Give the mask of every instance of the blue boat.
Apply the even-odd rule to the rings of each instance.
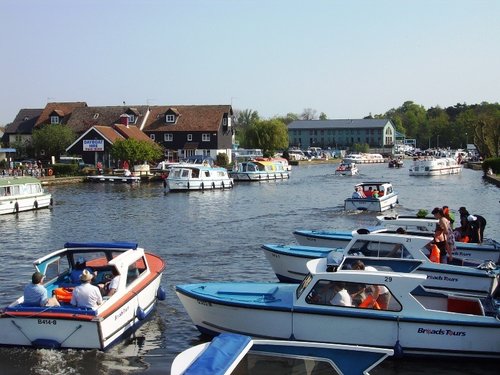
[[[320,373],[327,374],[359,375],[366,374],[389,356],[393,354],[393,350],[372,347],[279,340],[265,340],[253,339],[248,336],[229,333],[222,333],[210,342],[198,345],[181,352],[174,360],[171,367],[171,375],[191,375],[195,374],[212,375],[239,374],[271,374],[275,375]]]

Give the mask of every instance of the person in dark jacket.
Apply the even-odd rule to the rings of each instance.
[[[470,242],[475,243],[482,243],[484,239],[484,230],[487,223],[486,219],[480,215],[469,215],[467,218],[469,229],[470,238]]]

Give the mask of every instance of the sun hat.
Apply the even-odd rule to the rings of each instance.
[[[477,219],[477,217],[473,215],[469,215],[467,218],[468,221],[476,221]]]
[[[93,275],[86,269],[84,269],[80,277],[80,279],[82,282],[86,282],[91,280],[93,277]]]
[[[41,282],[44,277],[44,276],[41,272],[37,271],[33,273],[32,278],[32,282],[33,284],[37,284]]]

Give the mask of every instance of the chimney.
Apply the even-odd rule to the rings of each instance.
[[[129,116],[126,114],[122,114],[120,117],[120,124],[124,125],[128,127],[129,125]]]

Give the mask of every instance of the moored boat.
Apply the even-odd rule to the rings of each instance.
[[[344,200],[344,210],[349,211],[353,211],[357,210],[364,211],[370,211],[381,212],[395,207],[398,203],[398,195],[390,182],[374,181],[372,182],[365,182],[355,185],[355,193],[351,197]]]
[[[308,261],[308,274],[300,284],[244,282],[220,282],[177,285],[176,292],[194,324],[200,332],[213,335],[223,332],[233,332],[260,338],[308,341],[354,345],[365,345],[394,349],[397,354],[407,356],[435,356],[500,358],[500,324],[498,302],[488,298],[484,299],[427,291],[421,285],[427,276],[410,273],[405,273],[344,270],[328,273],[326,258]],[[388,304],[384,310],[374,303],[374,297],[370,291],[386,288]],[[362,294],[363,298],[358,301],[348,298],[350,294]],[[343,296],[341,304],[337,304],[338,296]]]
[[[125,336],[135,330],[153,310],[158,299],[164,299],[164,292],[160,285],[162,273],[165,267],[164,261],[159,257],[146,251],[135,243],[121,242],[92,243],[66,243],[63,249],[58,250],[34,261],[35,269],[45,275],[45,287],[50,295],[58,296],[60,306],[29,306],[25,304],[23,295],[1,311],[0,318],[0,346],[16,346],[56,348],[100,349],[105,350]],[[72,272],[78,269],[78,263],[94,274],[93,284],[104,283],[117,273],[119,277],[118,285],[114,294],[109,297],[104,297],[103,303],[95,309],[74,306],[70,304],[73,288],[80,284],[72,278]]]
[[[346,247],[333,249],[329,248],[305,246],[264,244],[262,248],[275,273],[281,282],[300,282],[307,273],[307,262],[312,259],[329,257],[329,264],[335,269],[349,269],[351,262],[345,262],[347,257],[359,257],[366,263],[376,268],[398,272],[412,272],[426,275],[427,279],[422,284],[429,289],[436,289],[484,297],[497,294],[500,299],[500,269],[494,262],[485,262],[464,258],[454,258],[453,264],[442,264],[431,261],[429,257],[431,251],[426,247],[431,239],[427,237],[417,236],[380,233],[370,233],[364,234],[354,233],[352,239]]]
[[[433,176],[446,175],[457,174],[462,173],[463,165],[459,163],[456,159],[448,157],[440,157],[426,156],[426,157],[414,159],[409,169],[409,176]]]
[[[229,175],[236,181],[261,181],[265,180],[288,179],[291,173],[286,169],[282,163],[274,161],[265,161],[253,160],[251,161],[242,162],[237,164],[237,169],[229,170]]]
[[[141,182],[141,178],[139,176],[127,175],[120,175],[116,174],[118,175],[97,175],[87,176],[86,179],[88,182],[109,183],[123,183],[136,184]]]
[[[351,153],[344,157],[343,160],[344,163],[371,164],[372,163],[383,163],[384,159],[382,155],[381,154],[363,153]]]
[[[228,172],[225,168],[219,167],[215,167],[205,164],[185,164],[181,163],[181,164],[171,166],[166,182],[169,191],[209,190],[214,189],[228,189],[233,187],[233,179],[229,177]]]
[[[17,213],[23,211],[35,210],[48,207],[52,205],[52,197],[50,193],[45,192],[39,179],[32,177],[20,177],[9,176],[5,177],[0,177],[0,214]]]
[[[351,176],[359,174],[359,170],[355,163],[345,163],[343,162],[336,168],[335,173],[337,175],[347,175]]]
[[[295,374],[299,375],[314,374],[329,374],[358,375],[369,374],[369,371],[380,363],[388,356],[393,355],[393,350],[372,347],[283,340],[270,340],[254,339],[248,336],[230,333],[221,333],[210,342],[197,345],[185,350],[175,357],[171,367],[170,375],[193,374],[213,375],[232,374],[263,374],[284,375]]]

